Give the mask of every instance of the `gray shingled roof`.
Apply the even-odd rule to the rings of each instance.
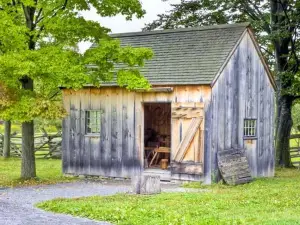
[[[141,69],[142,74],[149,80],[151,84],[175,84],[179,85],[188,84],[210,84],[244,31],[249,24],[247,23],[241,23],[243,24],[222,25],[192,28],[144,32],[113,34],[111,36],[120,40],[122,46],[145,47],[151,48],[154,52],[154,56],[151,60],[146,62],[145,67]]]

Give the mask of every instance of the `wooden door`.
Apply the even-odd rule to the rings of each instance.
[[[200,175],[203,173],[203,164],[204,142],[204,103],[196,103],[190,102],[188,103],[172,103],[172,134],[171,141],[172,139],[171,154],[171,174],[177,174]]]

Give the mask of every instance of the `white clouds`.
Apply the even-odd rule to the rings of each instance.
[[[170,3],[179,3],[181,0],[170,0],[166,2],[162,2],[161,0],[142,0],[143,7],[146,11],[146,15],[141,19],[133,18],[132,21],[126,21],[124,16],[119,15],[119,16],[107,18],[102,18],[98,16],[94,9],[90,11],[80,13],[87,19],[97,21],[103,26],[107,27],[111,29],[112,33],[119,33],[139,31],[146,25],[144,24],[151,22],[157,18],[157,14],[164,13],[170,9]],[[91,44],[89,43],[82,43],[79,45],[81,52],[86,50]]]

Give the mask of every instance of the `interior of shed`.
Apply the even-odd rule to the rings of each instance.
[[[167,170],[169,168],[171,147],[171,103],[144,103],[144,147],[145,151],[144,156],[144,162],[145,168],[154,168]]]

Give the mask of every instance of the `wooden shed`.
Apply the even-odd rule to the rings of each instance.
[[[68,114],[63,123],[63,173],[74,174],[129,178],[137,173],[156,174],[161,175],[161,179],[200,180],[210,183],[219,178],[217,153],[229,149],[241,149],[248,159],[252,176],[274,176],[274,166],[273,126],[274,118],[274,94],[275,82],[262,56],[249,24],[234,24],[192,28],[145,32],[116,34],[111,36],[118,38],[124,46],[149,47],[154,51],[154,58],[147,62],[142,72],[152,85],[152,89],[148,91],[143,90],[129,91],[114,84],[106,84],[98,88],[89,86],[77,91],[63,88],[63,102]]]

